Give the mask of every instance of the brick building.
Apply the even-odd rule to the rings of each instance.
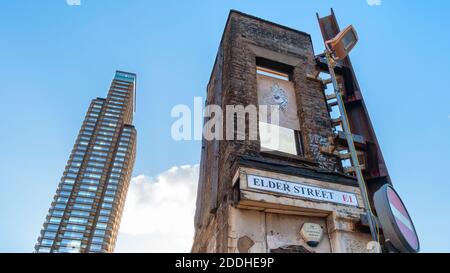
[[[236,11],[230,11],[207,90],[206,104],[216,104],[225,109],[227,105],[260,105],[269,98],[282,107],[285,115],[280,117],[284,134],[282,147],[264,147],[259,134],[257,140],[203,140],[195,222],[195,237],[191,252],[364,252],[371,235],[362,222],[363,204],[356,179],[350,174],[345,173],[341,160],[336,154],[323,152],[339,137],[332,119],[323,82],[312,77],[320,72],[320,66],[314,53],[311,37],[306,33],[270,22]],[[345,87],[344,75],[338,74],[338,80]],[[236,119],[244,119],[248,125],[248,117],[237,116]],[[361,152],[363,160],[368,155]],[[264,123],[259,122],[259,130]]]

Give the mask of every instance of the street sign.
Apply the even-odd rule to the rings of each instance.
[[[352,192],[347,192],[330,189],[311,185],[271,178],[249,174],[247,176],[247,182],[248,188],[253,189],[298,197],[302,198],[328,202],[358,207],[359,206],[356,194]]]
[[[410,216],[405,206],[397,193],[392,186],[386,184],[383,186],[375,193],[374,198],[375,206],[385,238],[389,240],[396,249],[404,253],[414,253],[420,250],[419,240],[414,226]]]

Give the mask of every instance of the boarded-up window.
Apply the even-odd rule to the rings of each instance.
[[[257,83],[258,101],[259,105],[267,105],[269,109],[271,105],[279,106],[279,120],[273,120],[269,111],[266,119],[260,116],[259,129],[261,144],[261,150],[266,151],[275,151],[297,155],[301,154],[301,148],[299,142],[300,123],[298,115],[296,98],[294,84],[290,79],[289,75],[279,71],[257,66]]]

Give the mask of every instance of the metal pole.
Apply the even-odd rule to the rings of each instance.
[[[329,71],[334,88],[335,93],[338,105],[340,111],[343,129],[346,139],[348,143],[349,150],[359,186],[364,204],[366,215],[368,218],[369,225],[373,241],[378,242],[378,237],[373,219],[372,211],[368,197],[365,182],[361,170],[354,143],[353,136],[351,132],[347,117],[344,103],[342,98],[341,93],[336,77],[334,70],[335,66],[335,62],[331,55],[331,53],[328,49],[324,52],[326,57]]]

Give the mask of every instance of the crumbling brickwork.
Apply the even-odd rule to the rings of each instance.
[[[224,110],[226,105],[257,105],[256,59],[260,57],[293,66],[292,81],[294,82],[298,113],[300,118],[304,156],[279,156],[260,152],[259,140],[203,141],[195,226],[196,230],[192,252],[227,252],[228,238],[227,231],[228,225],[227,208],[233,204],[233,191],[231,181],[236,170],[238,158],[243,155],[256,159],[269,159],[281,166],[288,165],[292,169],[296,168],[325,173],[333,173],[340,168],[337,158],[321,153],[320,145],[328,145],[328,138],[332,135],[331,124],[322,84],[307,78],[307,74],[312,72],[317,68],[311,39],[309,34],[304,33],[235,11],[231,11],[223,35],[207,91],[207,104],[220,104]]]

